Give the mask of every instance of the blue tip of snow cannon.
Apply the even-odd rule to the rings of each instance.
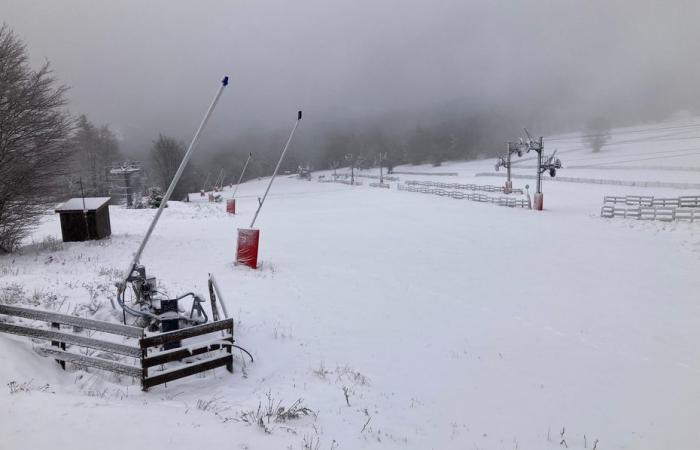
[[[222,81],[222,85],[225,86],[229,85],[228,84],[229,77],[227,76],[225,76]]]
[[[298,120],[301,120],[302,118],[302,111],[298,111]]]

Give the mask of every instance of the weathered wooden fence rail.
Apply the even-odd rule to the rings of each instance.
[[[142,389],[146,390],[151,387],[218,367],[225,366],[231,373],[233,369],[232,349],[233,341],[233,319],[227,319],[146,337],[142,328],[101,321],[62,314],[7,305],[0,305],[0,314],[50,323],[51,329],[0,322],[0,332],[12,334],[50,341],[52,346],[37,348],[41,354],[55,358],[65,370],[66,362],[139,378],[141,382]],[[133,345],[60,331],[61,325],[73,327],[74,332],[87,329],[111,335],[119,336],[123,339],[134,339],[137,345]],[[167,351],[159,351],[154,348],[166,344],[206,335],[212,333],[219,334],[216,338]],[[213,356],[190,364],[172,367],[154,375],[149,375],[149,368],[183,360],[198,355]],[[110,355],[110,359],[73,352],[66,348],[67,344],[100,351]],[[137,360],[137,365],[119,361],[119,357],[129,357]],[[215,352],[219,354],[204,355]]]
[[[142,370],[142,388],[146,390],[151,387],[192,375],[218,367],[225,366],[229,372],[233,372],[233,359],[232,355],[233,335],[233,318],[217,321],[143,338],[139,342],[142,354],[141,360]],[[190,363],[183,367],[176,367],[154,375],[149,375],[149,368],[170,362],[177,361],[193,356],[215,352],[223,349],[226,354],[196,362]],[[167,344],[205,335],[224,331],[224,336],[204,343],[195,343],[188,346],[165,351],[158,352],[152,355],[147,354],[149,349]]]
[[[497,204],[500,206],[529,208],[530,206],[526,200],[507,197],[492,197],[485,194],[475,193],[470,193],[462,191],[451,191],[438,188],[433,188],[425,186],[415,186],[398,184],[398,190],[403,191],[416,192],[450,197],[456,199],[465,199],[473,201]]]
[[[419,186],[425,186],[452,189],[457,189],[479,191],[504,193],[505,189],[503,186],[467,184],[455,183],[449,183],[429,181],[424,181],[408,180],[403,183],[408,185]],[[512,189],[512,193],[524,194],[524,190],[518,188],[516,189]]]

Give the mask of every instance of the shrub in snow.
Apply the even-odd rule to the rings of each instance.
[[[147,189],[147,195],[143,197],[138,201],[133,206],[138,209],[152,208],[154,209],[159,207],[163,199],[164,194],[161,188],[155,186]]]

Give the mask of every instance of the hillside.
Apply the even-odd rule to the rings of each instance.
[[[308,182],[286,176],[278,178],[256,224],[261,229],[260,269],[234,266],[237,228],[247,227],[268,179],[245,182],[237,193],[237,216],[226,215],[224,203],[210,203],[192,193],[190,203],[170,202],[141,261],[170,295],[193,290],[207,297],[207,273],[215,273],[236,322],[236,340],[256,357],[252,364],[238,355],[233,376],[221,369],[141,392],[137,383],[96,370],[71,367],[65,373],[50,359],[37,355],[27,339],[0,334],[0,401],[6,415],[0,431],[8,448],[138,448],[185,448],[216,446],[235,449],[298,448],[343,449],[559,449],[566,443],[569,449],[616,449],[694,449],[700,437],[695,418],[700,417],[700,302],[700,229],[697,223],[600,218],[603,195],[700,195],[700,190],[544,181],[544,212],[396,190],[371,188],[364,177],[362,187],[315,181],[325,170]],[[136,248],[155,211],[111,207],[112,237],[105,241],[61,244],[58,216],[49,214],[19,255],[0,256],[0,299],[118,322],[122,316],[110,306],[114,282]],[[615,130],[611,142],[597,155],[584,148],[579,135],[545,136],[547,151],[556,148],[564,166],[557,177],[700,184],[700,123],[698,119]],[[408,180],[502,185],[504,178],[476,174],[494,173],[495,159],[430,166],[398,166],[397,172],[457,172],[459,176],[399,175],[401,184]],[[272,402],[287,407],[299,398],[315,414],[268,426],[268,432],[244,420],[246,413]],[[532,155],[526,155],[515,164],[514,175],[534,174]],[[514,178],[514,188],[533,187],[534,180]]]

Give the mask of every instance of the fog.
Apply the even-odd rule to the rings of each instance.
[[[2,0],[0,18],[25,41],[34,64],[49,59],[58,78],[69,87],[70,112],[87,114],[93,122],[109,124],[129,152],[144,152],[160,132],[189,140],[224,74],[232,80],[213,118],[201,151],[248,132],[285,134],[293,123],[297,108],[305,111],[300,140],[309,144],[332,129],[359,127],[409,128],[441,121],[447,117],[485,116],[503,123],[493,141],[506,138],[525,124],[541,133],[579,129],[589,117],[603,115],[617,125],[660,119],[680,110],[697,111],[700,104],[697,81],[700,70],[700,29],[695,23],[700,16],[700,1],[580,0],[443,1],[439,0],[353,0],[121,1],[70,0],[54,1]]]

